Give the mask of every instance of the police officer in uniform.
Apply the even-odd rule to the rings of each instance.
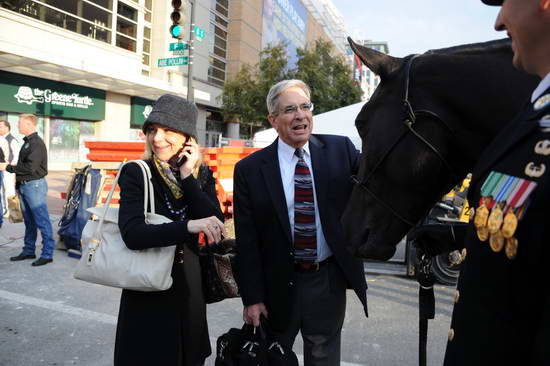
[[[501,6],[495,25],[496,30],[505,30],[512,39],[513,61],[515,67],[528,73],[538,75],[542,80],[527,101],[521,113],[510,124],[503,124],[502,131],[486,149],[474,169],[468,199],[473,208],[469,225],[460,227],[440,226],[419,227],[410,234],[410,238],[416,240],[418,247],[429,255],[434,255],[446,250],[462,248],[463,263],[454,299],[455,303],[444,362],[444,366],[459,365],[550,365],[550,273],[548,265],[550,258],[550,0],[482,0],[484,4]]]

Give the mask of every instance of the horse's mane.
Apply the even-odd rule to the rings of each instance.
[[[462,45],[438,49],[429,50],[424,54],[451,54],[470,55],[482,53],[493,52],[511,51],[511,42],[510,38],[506,38],[502,39],[484,42]]]

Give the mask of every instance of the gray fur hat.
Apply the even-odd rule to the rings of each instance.
[[[157,124],[168,127],[183,133],[196,137],[196,126],[198,110],[195,104],[181,97],[169,94],[164,94],[154,103],[151,111],[142,127],[142,130],[145,134],[147,127],[151,124]]]

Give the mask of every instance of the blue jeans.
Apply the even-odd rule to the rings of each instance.
[[[25,232],[23,254],[35,254],[35,245],[37,238],[37,228],[41,233],[43,246],[41,256],[43,258],[52,258],[55,245],[53,238],[53,231],[48,211],[46,198],[48,187],[45,177],[37,180],[33,180],[19,186],[18,191],[20,196],[21,208],[25,225]]]

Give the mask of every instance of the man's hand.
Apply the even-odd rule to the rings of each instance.
[[[260,325],[260,315],[263,314],[267,318],[268,314],[264,303],[259,303],[249,306],[245,306],[243,312],[243,318],[246,324],[250,324],[256,327]]]
[[[0,163],[0,171],[5,171],[8,164],[9,163]]]

